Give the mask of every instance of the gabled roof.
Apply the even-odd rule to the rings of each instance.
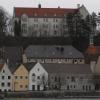
[[[59,73],[72,74],[92,74],[92,72],[89,64],[59,64],[57,63],[53,64],[55,63],[51,64],[50,63],[48,64],[44,63],[40,64],[43,66],[48,73],[54,73],[58,74]]]
[[[64,15],[70,13],[74,13],[78,11],[78,9],[74,9],[70,8],[72,9],[68,8],[29,8],[19,7],[15,7],[14,9],[15,17],[20,17],[24,14],[25,14],[29,17],[64,17]]]
[[[36,63],[24,63],[23,65],[25,66],[28,71],[29,71],[34,67]]]
[[[13,73],[17,70],[16,69],[22,64],[18,63],[10,63],[8,66],[12,74]]]
[[[40,45],[42,46],[38,45],[34,46],[36,45],[31,45],[27,47],[24,52],[27,58],[84,58],[83,54],[72,46],[71,45],[67,46],[61,46],[59,45],[60,46],[54,45],[52,46],[48,45],[50,46],[44,45]]]

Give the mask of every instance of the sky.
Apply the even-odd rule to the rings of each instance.
[[[78,4],[82,5],[83,4],[91,14],[93,11],[97,13],[100,12],[100,0],[0,0],[0,6],[2,7],[12,15],[13,15],[13,7],[38,7],[38,4],[41,4],[44,9],[46,7],[51,8],[57,8],[59,6],[62,8],[76,8],[77,7],[77,3]]]

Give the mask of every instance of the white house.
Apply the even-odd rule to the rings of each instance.
[[[48,74],[46,70],[44,69],[40,63],[36,63],[38,64],[35,64],[35,66],[32,66],[34,67],[30,70],[29,75],[29,90],[33,91],[38,90],[39,91],[40,90],[44,90],[45,88],[46,87],[47,87],[48,78]]]
[[[1,64],[0,67],[0,91],[12,91],[12,75],[8,67],[7,63],[3,64]]]

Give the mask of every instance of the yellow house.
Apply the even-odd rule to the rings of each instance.
[[[22,63],[20,66],[19,65],[15,71],[14,70],[13,77],[13,91],[27,91],[28,89],[28,70],[26,68]]]

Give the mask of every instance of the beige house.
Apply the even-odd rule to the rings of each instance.
[[[28,71],[24,65],[22,64],[18,66],[17,67],[14,72],[13,75],[13,91],[28,91],[28,84],[29,86],[28,80],[29,82],[28,75]]]

